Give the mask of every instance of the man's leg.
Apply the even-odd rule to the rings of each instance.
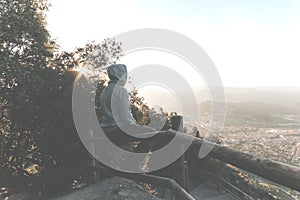
[[[115,130],[111,132],[106,134],[106,135],[110,140],[112,142],[117,146],[120,148],[124,148],[123,147],[126,143],[131,142],[137,141],[137,139],[125,133],[119,128],[115,129]]]

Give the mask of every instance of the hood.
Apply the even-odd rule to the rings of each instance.
[[[114,64],[112,65],[107,68],[108,76],[109,77],[111,81],[120,81],[120,83],[124,85],[127,79],[127,69],[126,65],[122,64]]]

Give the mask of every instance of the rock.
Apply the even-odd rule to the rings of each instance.
[[[65,195],[61,197],[53,199],[51,200],[143,200],[159,200],[159,199],[151,195],[142,187],[134,181],[128,179],[117,177],[106,179],[101,182],[97,184],[91,185],[87,187],[77,191],[71,194]]]

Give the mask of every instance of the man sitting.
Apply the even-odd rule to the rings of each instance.
[[[110,80],[108,84],[104,89],[101,94],[100,99],[100,104],[103,116],[100,126],[108,138],[116,145],[122,149],[123,145],[129,142],[139,141],[146,140],[143,138],[136,138],[143,133],[156,132],[156,130],[150,127],[137,125],[135,120],[131,112],[129,97],[128,93],[124,86],[127,80],[127,67],[123,64],[113,64],[107,68],[108,76]],[[143,151],[149,151],[151,147],[150,143],[143,143]]]

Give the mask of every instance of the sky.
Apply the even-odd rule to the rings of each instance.
[[[101,42],[104,38],[109,38],[124,32],[140,28],[159,28],[168,29],[183,34],[198,43],[207,53],[213,61],[225,87],[279,86],[300,86],[300,36],[300,1],[296,0],[190,0],[183,1],[177,0],[153,0],[149,1],[139,0],[109,0],[105,1],[99,0],[50,0],[51,6],[47,15],[48,29],[51,35],[60,45],[62,50],[72,50],[76,47],[82,46],[88,41],[94,41]],[[127,66],[154,62],[158,64],[162,63],[173,67],[179,71],[183,69],[177,62],[175,57],[166,59],[162,52],[152,52],[146,51],[123,59]],[[182,73],[191,80],[192,84],[203,84],[204,80],[199,77],[194,77],[195,74],[188,70],[186,65]]]

